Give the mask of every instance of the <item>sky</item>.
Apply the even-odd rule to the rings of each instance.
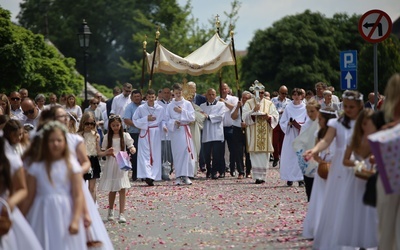
[[[240,0],[241,4],[238,14],[239,18],[236,24],[235,35],[234,37],[236,50],[246,50],[256,31],[265,29],[272,26],[273,23],[288,15],[293,15],[301,13],[308,9],[314,12],[319,12],[323,14],[327,17],[331,17],[336,13],[359,14],[361,15],[372,9],[378,9],[387,13],[391,18],[393,22],[400,17],[400,0],[278,0]],[[230,12],[232,0],[191,0],[192,9],[192,13],[194,17],[199,19],[199,24],[209,27],[208,20],[213,19],[218,14],[222,23],[226,18],[223,12]],[[19,6],[20,0],[0,0],[0,6],[5,9],[11,11],[13,21],[17,22],[16,17],[19,11]],[[178,3],[183,6],[188,0],[177,0]]]

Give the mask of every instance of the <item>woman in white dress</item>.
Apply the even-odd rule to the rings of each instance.
[[[24,169],[22,167],[22,162],[20,157],[16,154],[7,141],[0,137],[0,196],[3,200],[3,202],[7,202],[12,212],[11,213],[10,217],[12,221],[12,225],[8,233],[0,237],[0,249],[25,249],[40,250],[42,248],[35,234],[23,215],[17,207],[26,197],[28,192],[27,191]],[[0,203],[0,209],[4,206]]]
[[[44,249],[86,249],[86,235],[83,223],[82,209],[84,200],[82,192],[81,179],[81,168],[78,162],[74,158],[70,156],[66,137],[67,131],[66,126],[57,121],[50,121],[42,127],[37,136],[41,137],[40,145],[34,144],[35,147],[40,147],[39,154],[33,155],[28,155],[33,163],[27,169],[28,173],[27,184],[29,192],[27,199],[27,218],[39,241]]]
[[[176,185],[180,185],[182,180],[184,184],[191,185],[192,183],[189,178],[194,176],[194,172],[196,157],[197,157],[192,138],[192,134],[190,130],[189,123],[190,123],[195,121],[195,112],[191,103],[182,97],[182,88],[180,84],[174,84],[173,91],[175,97],[168,105],[166,109],[166,114],[167,126],[171,140],[171,147],[174,160],[174,164],[176,180]]]
[[[343,246],[338,245],[338,238],[340,233],[348,233],[341,223],[341,219],[346,212],[343,199],[344,195],[347,191],[344,187],[346,177],[350,174],[354,174],[351,169],[344,167],[342,162],[348,138],[352,135],[353,127],[356,119],[359,113],[363,108],[363,97],[359,92],[347,90],[343,95],[343,106],[344,112],[343,116],[337,119],[332,119],[328,121],[328,130],[324,138],[318,142],[315,147],[305,152],[304,156],[307,161],[314,155],[328,148],[334,139],[336,139],[336,150],[334,155],[333,155],[328,177],[323,208],[314,240],[314,248],[319,249],[331,249],[329,250],[339,249]]]

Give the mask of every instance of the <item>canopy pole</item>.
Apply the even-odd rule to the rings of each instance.
[[[232,48],[234,61],[235,61],[234,67],[235,71],[235,76],[236,82],[237,94],[240,101],[241,97],[238,74],[237,63],[236,55],[235,51],[234,34],[232,25],[230,25],[230,32]]]
[[[159,39],[160,34],[159,30],[159,26],[156,32],[155,45],[153,57],[151,68],[149,81],[149,85],[148,86],[150,90],[152,86],[152,80],[154,68],[155,61],[156,55]]]
[[[220,69],[219,76],[219,95],[221,99],[222,97],[222,69]],[[216,25],[217,29],[216,31],[219,37],[220,37],[220,26],[219,15],[217,14],[215,18],[216,20]]]
[[[230,32],[231,40],[233,55],[235,63],[234,65],[235,73],[236,86],[237,90],[237,94],[239,101],[240,103],[241,101],[241,92],[239,84],[238,70],[237,67],[237,61],[235,49],[234,38],[233,26],[231,24],[230,26]],[[242,106],[239,107],[240,112],[240,116],[241,122],[243,122],[242,113]]]
[[[145,67],[146,53],[147,55],[146,49],[147,43],[146,39],[147,41],[147,37],[145,34],[145,38],[143,42],[143,50],[142,67],[142,76],[140,86],[140,90],[143,96],[144,79],[145,81],[144,76]]]

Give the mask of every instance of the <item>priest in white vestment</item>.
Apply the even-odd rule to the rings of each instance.
[[[137,157],[137,177],[144,179],[149,186],[154,186],[154,180],[161,180],[161,133],[167,130],[164,118],[165,118],[164,108],[155,102],[156,94],[154,90],[150,89],[147,92],[147,102],[138,107],[133,115],[132,120],[135,126],[140,129]]]
[[[303,174],[299,166],[296,153],[293,147],[293,142],[295,138],[299,135],[300,131],[302,125],[304,125],[307,119],[307,114],[306,105],[302,102],[301,97],[301,89],[295,88],[292,92],[292,102],[287,105],[283,113],[279,123],[282,130],[285,134],[285,137],[283,142],[281,155],[280,166],[280,176],[282,180],[286,180],[288,186],[293,185],[293,181],[299,181],[299,186],[304,186],[303,179]]]
[[[242,118],[248,126],[246,130],[246,139],[248,151],[249,152],[252,165],[252,177],[256,184],[260,184],[266,182],[267,171],[269,164],[270,153],[273,153],[274,149],[272,145],[272,137],[273,129],[277,126],[279,119],[279,114],[274,104],[269,100],[264,97],[265,89],[264,91],[264,86],[258,83],[259,88],[261,85],[261,90],[259,90],[259,100],[255,97],[247,101],[243,107],[243,111]],[[263,115],[255,115],[253,114],[258,111],[263,112]]]
[[[189,177],[194,177],[194,170],[196,158],[196,152],[195,152],[189,124],[195,121],[195,112],[191,103],[182,97],[182,88],[180,84],[174,84],[173,89],[174,96],[175,98],[167,105],[166,112],[167,127],[169,132],[171,143],[172,154],[174,159],[174,164],[176,180],[176,185],[186,184],[191,185],[192,183]]]

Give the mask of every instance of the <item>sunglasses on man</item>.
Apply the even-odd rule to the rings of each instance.
[[[25,116],[29,115],[34,114],[35,110],[34,108],[26,111],[23,111],[23,113]]]

